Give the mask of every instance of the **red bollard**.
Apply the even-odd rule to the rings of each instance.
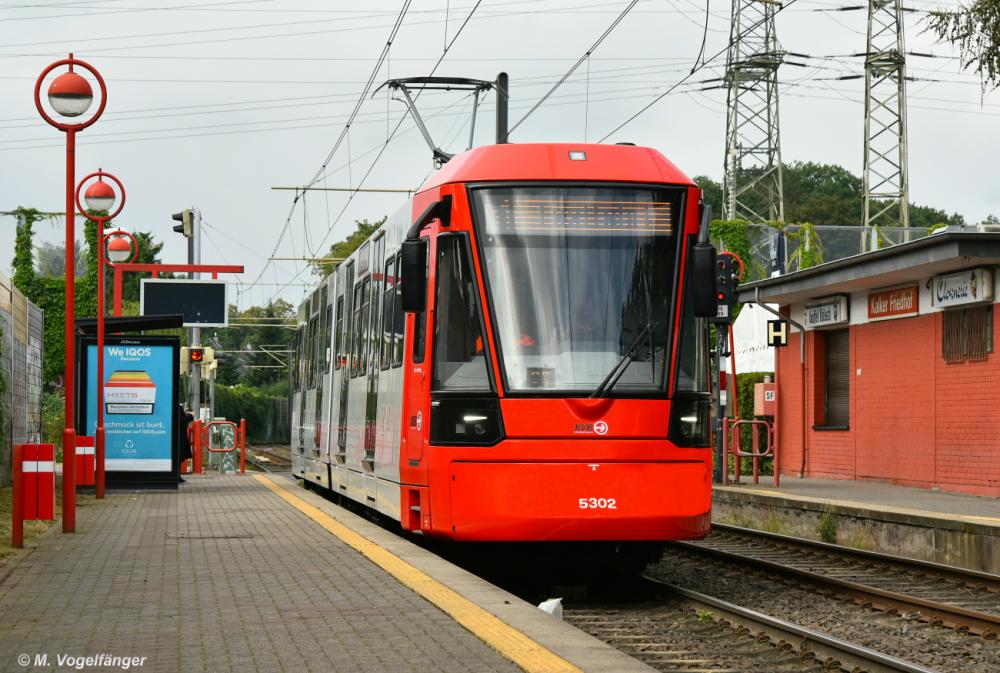
[[[13,481],[12,504],[12,521],[11,546],[18,549],[23,548],[23,486],[22,481],[23,477],[22,466],[23,454],[22,445],[13,445]]]
[[[21,479],[22,507],[21,516],[22,520],[33,520],[37,518],[38,487],[37,465],[38,461],[37,445],[33,444],[21,445]]]
[[[95,485],[95,470],[96,466],[95,459],[95,436],[81,436],[77,435],[77,441],[76,464],[76,486],[91,486]]]
[[[55,520],[55,447],[51,444],[35,444],[37,461],[36,472],[36,503],[35,512],[37,520]]]
[[[246,423],[245,419],[240,419],[239,432],[240,456],[240,475],[245,474],[246,443]]]

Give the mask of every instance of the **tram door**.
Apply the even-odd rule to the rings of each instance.
[[[337,412],[337,437],[332,465],[336,473],[332,480],[339,490],[346,492],[348,484],[348,472],[346,466],[347,415],[350,374],[350,360],[353,310],[351,305],[354,270],[353,261],[343,269],[339,269],[337,307],[336,359],[333,385],[339,388],[339,402]]]
[[[432,323],[430,314],[431,308],[430,302],[431,292],[423,312],[408,315],[408,322],[411,329],[407,343],[410,352],[404,357],[412,364],[407,371],[404,383],[404,402],[403,433],[406,438],[405,457],[409,467],[427,469],[421,464],[425,440],[429,433],[429,408],[427,404],[429,398],[430,378],[429,380],[430,361],[427,342],[428,325]],[[434,259],[433,240],[423,237],[428,243],[428,263]],[[429,293],[433,278],[429,279],[427,285]]]

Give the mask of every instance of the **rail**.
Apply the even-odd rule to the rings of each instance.
[[[742,626],[755,633],[763,633],[775,642],[792,644],[797,643],[799,655],[810,653],[820,658],[837,660],[845,670],[865,670],[874,673],[938,673],[933,670],[817,631],[729,603],[716,598],[661,581],[651,580],[681,598],[697,611],[707,611],[723,620]]]
[[[988,639],[996,638],[1000,631],[1000,614],[993,614],[945,602],[903,593],[829,575],[784,563],[759,557],[752,554],[717,548],[696,542],[678,542],[670,544],[680,548],[733,563],[741,568],[753,568],[770,575],[790,577],[836,593],[862,605],[867,605],[883,611],[895,613],[916,613],[922,621],[943,625],[960,630],[965,630]],[[808,565],[814,568],[817,564],[815,559],[809,559]],[[772,549],[769,555],[774,556]]]

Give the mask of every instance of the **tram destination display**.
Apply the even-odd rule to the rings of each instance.
[[[228,325],[227,297],[226,282],[221,280],[181,279],[141,279],[140,314],[145,315],[182,314],[184,327],[220,327]]]

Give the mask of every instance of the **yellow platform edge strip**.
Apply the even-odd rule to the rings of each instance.
[[[360,553],[408,587],[451,616],[457,622],[499,653],[529,673],[583,673],[581,669],[550,651],[524,634],[400,558],[337,521],[333,517],[262,475],[253,475],[256,480],[352,548]]]

